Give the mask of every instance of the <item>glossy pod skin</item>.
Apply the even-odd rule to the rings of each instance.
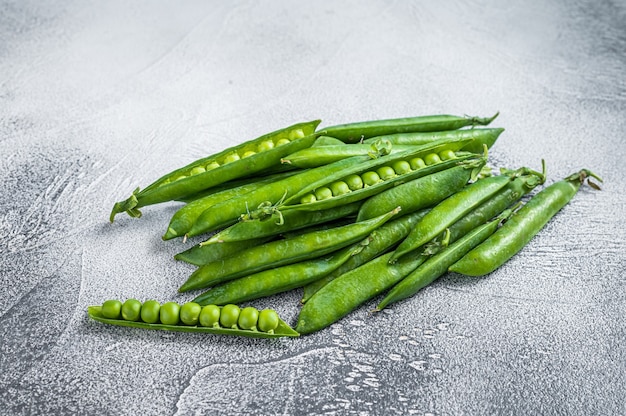
[[[373,231],[382,225],[399,212],[399,207],[388,213],[370,220],[333,229],[303,234],[289,239],[275,241],[250,248],[230,257],[203,265],[195,271],[178,290],[182,292],[209,287],[223,282],[271,268],[311,259],[322,256],[362,240]]]
[[[201,305],[210,304],[222,305],[232,303],[240,303],[284,292],[301,287],[326,275],[336,269],[364,248],[371,238],[363,242],[343,249],[326,258],[322,257],[311,260],[274,268],[249,275],[221,284],[196,297],[193,301]]]
[[[412,228],[429,210],[424,209],[413,213],[405,214],[398,218],[394,219],[383,225],[372,233],[368,243],[361,251],[352,256],[344,263],[335,270],[315,281],[304,286],[304,292],[301,301],[304,304],[312,295],[329,282],[342,275],[366,263],[376,257],[390,250],[399,241],[406,237]]]
[[[447,198],[432,209],[416,226],[395,251],[391,261],[396,261],[399,257],[419,248],[437,236],[453,223],[489,199],[506,186],[516,177],[523,175],[534,175],[540,178],[541,182],[545,181],[545,174],[539,173],[526,168],[521,168],[515,171],[507,171],[500,175],[481,179],[467,186],[462,190]]]
[[[389,305],[412,296],[424,287],[428,285],[447,272],[448,267],[454,263],[468,252],[486,239],[496,231],[502,220],[510,215],[511,211],[507,209],[502,215],[491,221],[475,228],[465,235],[447,247],[443,249],[429,258],[414,271],[395,285],[377,306],[376,310],[380,311]]]
[[[249,307],[241,309],[235,305],[229,305],[222,307],[215,305],[206,305],[204,308],[193,302],[189,302],[181,306],[173,302],[168,302],[162,305],[154,301],[147,301],[144,305],[152,304],[156,306],[155,310],[161,310],[161,316],[157,320],[151,319],[147,322],[142,320],[128,320],[119,314],[111,314],[108,305],[112,301],[107,301],[101,306],[88,306],[88,313],[89,317],[99,322],[112,325],[146,329],[182,332],[205,333],[256,338],[296,337],[300,334],[278,317],[275,311],[268,309],[261,311]],[[228,326],[224,326],[226,313],[229,319],[235,319]],[[162,313],[164,307],[169,310],[167,316]],[[167,320],[168,323],[161,322]]]
[[[372,137],[399,133],[414,132],[427,132],[453,130],[468,126],[487,125],[497,117],[498,112],[494,116],[487,118],[446,115],[435,115],[357,122],[338,125],[323,128],[324,134],[338,139],[346,143],[355,143]]]
[[[599,177],[588,170],[584,169],[572,175],[545,188],[535,195],[504,224],[499,230],[488,239],[449,267],[449,271],[470,276],[482,276],[494,271],[516,254],[575,196],[583,182],[590,176],[602,181]]]
[[[357,213],[361,205],[360,201],[355,203],[348,204],[332,209],[316,211],[308,211],[304,212],[290,211],[284,212],[281,225],[280,219],[271,217],[262,220],[258,219],[242,220],[215,234],[205,241],[199,244],[203,246],[210,244],[230,242],[246,240],[253,237],[255,238],[273,236],[319,224],[324,224],[334,220],[340,219]]]
[[[470,129],[430,132],[423,132],[403,133],[373,137],[362,142],[366,145],[380,140],[389,142],[393,146],[402,145],[424,145],[439,140],[448,140],[469,139],[473,140],[461,150],[476,153],[482,153],[484,145],[490,150],[504,130],[503,128],[472,128]]]
[[[377,216],[395,206],[400,206],[405,214],[432,206],[462,189],[485,163],[487,159],[481,160],[470,162],[461,162],[456,166],[395,186],[367,199],[362,205],[357,216],[357,222]]]
[[[182,252],[178,253],[174,256],[175,259],[181,261],[194,265],[200,266],[212,262],[237,254],[242,251],[252,247],[258,246],[273,240],[273,237],[260,237],[258,238],[252,238],[244,240],[204,246],[196,245]]]
[[[124,211],[132,217],[141,217],[140,207],[179,199],[202,191],[234,179],[252,175],[278,165],[281,158],[295,151],[311,146],[318,135],[313,133],[319,124],[321,120],[300,123],[278,130],[204,158],[195,161],[181,168],[175,170],[163,176],[142,190],[137,188],[128,199],[114,204],[109,220],[113,222],[115,215]]]

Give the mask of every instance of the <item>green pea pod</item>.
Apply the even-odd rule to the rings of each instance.
[[[381,154],[381,149],[375,144],[355,144],[327,145],[319,147],[312,147],[300,150],[289,155],[282,159],[281,163],[303,169],[317,167],[350,157],[354,156],[376,154]],[[396,145],[392,146],[387,141],[388,145],[382,154],[396,153],[403,151],[407,151],[415,148],[415,146],[405,145]]]
[[[335,270],[315,281],[304,286],[304,292],[301,302],[304,303],[315,293],[329,282],[342,275],[366,263],[376,257],[391,249],[399,241],[406,237],[414,225],[425,215],[428,210],[421,210],[408,214],[404,213],[400,218],[394,219],[383,225],[372,233],[367,245],[358,253],[352,256],[344,263]]]
[[[575,196],[583,182],[591,176],[602,182],[602,179],[588,170],[584,169],[572,175],[545,188],[535,195],[504,224],[499,230],[488,239],[449,267],[450,271],[470,276],[482,276],[494,271],[516,254]],[[593,187],[598,187],[590,181]]]
[[[177,324],[165,324],[160,322],[154,323],[149,323],[141,321],[133,321],[117,318],[109,318],[104,316],[102,306],[88,306],[88,316],[92,319],[99,322],[112,325],[144,329],[172,331],[179,332],[207,333],[214,334],[236,336],[240,336],[252,338],[267,338],[290,337],[296,337],[300,334],[292,328],[280,318],[277,318],[276,325],[271,330],[263,331],[256,327],[245,329],[236,326],[224,327],[217,321],[211,326],[191,325],[187,325],[179,321]]]
[[[193,273],[178,290],[182,292],[209,287],[223,282],[271,268],[306,260],[325,255],[361,240],[383,224],[401,210],[397,208],[388,213],[370,220],[352,224],[329,230],[325,230],[304,234],[288,239],[275,241],[247,249],[236,255],[203,265]]]
[[[221,244],[205,245],[207,246],[196,245],[186,250],[175,255],[174,259],[199,266],[212,262],[237,254],[243,250],[271,241],[274,237],[260,237],[250,239],[232,242],[225,242]]]
[[[207,157],[195,161],[181,168],[175,170],[163,176],[142,190],[138,187],[127,200],[115,203],[110,216],[110,221],[113,222],[115,215],[122,212],[126,212],[132,217],[141,217],[140,207],[178,199],[187,196],[195,194],[203,190],[240,177],[250,176],[279,164],[281,158],[295,151],[311,146],[319,134],[313,133],[320,122],[319,120],[309,122],[299,123],[232,147]]]
[[[292,211],[285,212],[282,219],[269,217],[264,219],[258,219],[242,220],[215,234],[211,238],[199,244],[204,246],[209,244],[239,241],[266,236],[272,236],[292,231],[319,224],[324,224],[334,220],[346,217],[357,213],[361,204],[357,202],[332,209],[316,211],[308,211],[304,212]]]
[[[324,134],[338,139],[348,143],[355,143],[368,138],[379,136],[399,133],[416,132],[427,132],[453,130],[468,126],[489,125],[500,113],[496,113],[494,116],[487,118],[447,115],[434,115],[392,119],[365,121],[338,125],[323,128]]]
[[[504,130],[503,128],[473,128],[469,129],[431,132],[423,132],[403,133],[374,137],[363,141],[364,144],[369,144],[379,140],[388,141],[392,146],[405,145],[424,145],[437,140],[447,139],[447,140],[470,139],[473,140],[461,149],[463,150],[475,153],[482,153],[484,145],[490,150]]]
[[[193,301],[201,305],[210,304],[224,305],[231,303],[240,303],[284,292],[304,286],[309,283],[317,280],[336,269],[362,250],[369,243],[370,237],[366,240],[338,251],[328,258],[323,257],[270,269],[255,273],[221,284],[198,296]]]
[[[500,175],[481,179],[467,186],[462,190],[447,198],[432,209],[416,226],[395,251],[391,261],[396,261],[399,257],[419,248],[440,234],[453,223],[492,197],[517,177],[523,175],[534,175],[543,183],[545,179],[545,164],[543,173],[536,172],[526,168],[521,168],[515,171],[506,171]]]
[[[470,159],[469,161],[459,162],[457,166],[415,179],[388,189],[367,199],[361,207],[357,217],[357,221],[369,219],[389,210],[388,206],[401,206],[403,213],[408,213],[432,206],[461,190],[486,163],[486,159]]]
[[[474,229],[453,243],[429,258],[414,271],[395,285],[377,306],[376,310],[379,311],[391,304],[410,297],[442,275],[446,273],[447,269],[473,248],[482,242],[495,232],[502,221],[511,215],[512,210],[507,210],[495,219]]]

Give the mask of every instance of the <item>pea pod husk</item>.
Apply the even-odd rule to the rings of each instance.
[[[123,201],[115,203],[110,216],[111,223],[118,213],[125,212],[132,217],[141,217],[140,207],[175,200],[194,194],[234,179],[249,176],[280,164],[281,158],[295,151],[311,146],[319,134],[314,133],[316,128],[320,124],[320,119],[308,122],[299,123],[292,126],[269,133],[260,137],[227,149],[207,157],[199,159],[185,166],[168,173],[155,181],[142,190],[137,187],[130,197]],[[235,152],[242,152],[249,148],[256,150],[256,145],[266,140],[277,140],[281,138],[289,139],[294,132],[302,133],[303,137],[293,139],[288,143],[229,163],[225,163],[216,168],[195,174],[191,174],[194,168],[207,165],[216,160]]]
[[[575,196],[584,180],[591,176],[601,181],[599,177],[588,170],[584,169],[543,189],[535,195],[506,222],[501,228],[482,244],[475,248],[449,267],[449,271],[470,276],[483,276],[496,270],[528,244],[533,237]]]
[[[121,326],[144,329],[172,331],[179,332],[207,333],[214,334],[236,336],[240,336],[252,338],[265,338],[296,337],[301,335],[279,317],[278,327],[272,332],[264,332],[257,330],[250,329],[250,330],[215,327],[191,326],[180,324],[181,325],[151,324],[139,321],[128,321],[121,319],[113,319],[105,318],[101,312],[101,306],[88,306],[88,313],[89,317],[96,321],[107,324]]]
[[[245,240],[229,242],[204,246],[196,245],[182,252],[178,253],[173,257],[177,260],[182,261],[190,264],[199,266],[222,259],[226,257],[234,255],[246,249],[271,241],[274,237],[259,237]]]

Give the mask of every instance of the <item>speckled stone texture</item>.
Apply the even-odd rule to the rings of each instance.
[[[626,226],[626,114],[626,7],[624,2],[451,0],[442,2],[328,1],[305,2],[133,1],[66,1],[0,0],[0,361],[0,414],[107,414],[248,415],[353,414],[484,415],[488,414],[617,415],[626,414]],[[507,128],[490,153],[491,166],[540,168],[545,158],[551,183],[584,167],[605,177],[602,192],[586,187],[517,256],[486,278],[443,277],[412,298],[373,316],[374,300],[324,331],[297,339],[257,340],[110,327],[87,320],[86,307],[112,297],[185,301],[194,296],[175,292],[194,268],[171,257],[197,241],[160,240],[178,203],[148,207],[139,221],[120,214],[113,225],[107,221],[112,204],[165,173],[195,159],[296,122],[321,118],[325,126],[353,121],[443,113],[486,116],[501,111],[494,125]],[[296,324],[300,290],[254,302],[255,307],[274,307],[288,323]]]

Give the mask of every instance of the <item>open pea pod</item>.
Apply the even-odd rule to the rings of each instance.
[[[310,122],[299,123],[229,148],[207,157],[199,159],[185,166],[175,170],[161,177],[142,190],[138,187],[127,200],[115,203],[110,216],[111,223],[117,213],[126,212],[132,217],[141,217],[140,207],[180,199],[194,194],[234,179],[252,175],[280,165],[280,160],[287,155],[301,149],[311,146],[315,140],[321,133],[313,133],[321,120],[308,121]]]
[[[129,320],[125,319],[120,315],[115,318],[104,317],[103,310],[106,306],[88,306],[88,316],[96,321],[107,324],[144,329],[160,330],[182,332],[207,333],[223,335],[240,336],[254,338],[296,337],[300,335],[292,328],[274,313],[273,318],[274,324],[272,329],[264,331],[255,327],[248,329],[243,329],[235,325],[228,327],[220,326],[219,322],[215,322],[210,326],[203,326],[198,323],[195,325],[187,325],[181,322],[177,324],[149,323],[138,320]],[[210,304],[221,312],[223,308]]]
[[[285,200],[277,209],[285,211],[291,209],[312,210],[327,209],[362,200],[399,184],[456,166],[460,163],[471,163],[470,160],[475,160],[477,168],[483,165],[486,156],[457,151],[469,143],[472,139],[462,139],[453,141],[446,140],[438,141],[422,146],[417,146],[410,150],[390,154],[373,159],[361,164],[350,172],[338,172],[327,177],[321,181],[309,184],[296,193]]]

